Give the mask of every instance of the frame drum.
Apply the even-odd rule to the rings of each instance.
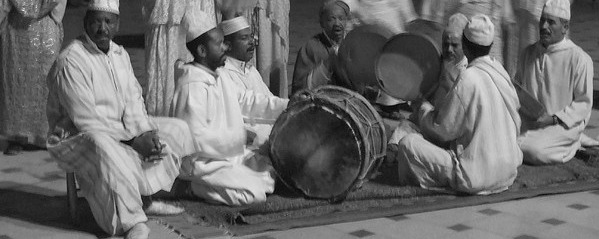
[[[403,33],[395,36],[386,43],[381,53],[376,61],[376,76],[380,87],[388,94],[396,98],[408,101],[416,99],[419,94],[425,94],[433,88],[438,79],[441,68],[441,62],[439,50],[430,38],[421,34],[407,33]]]
[[[339,71],[338,76],[342,78],[346,82],[348,82],[352,89],[363,95],[367,86],[378,88],[377,78],[375,72],[375,64],[377,57],[385,44],[393,35],[391,32],[375,25],[362,25],[349,32],[340,45],[338,53],[338,66]]]
[[[304,99],[292,103],[281,115],[274,124],[270,137],[270,153],[273,166],[279,176],[286,185],[311,198],[327,199],[333,203],[345,199],[349,192],[361,187],[362,183],[369,179],[369,175],[377,169],[386,153],[386,136],[385,129],[382,119],[368,101],[357,93],[341,87],[333,86],[322,86],[311,91],[307,90],[297,93],[305,95]]]

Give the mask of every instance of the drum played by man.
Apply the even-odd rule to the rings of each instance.
[[[489,194],[504,191],[513,183],[517,174],[517,167],[522,163],[522,154],[516,141],[520,130],[519,101],[508,74],[499,62],[488,55],[494,38],[494,26],[486,15],[474,15],[464,31],[463,45],[464,53],[469,61],[468,67],[462,72],[440,106],[435,107],[425,100],[420,99],[413,102],[414,113],[411,118],[414,123],[403,121],[395,130],[389,141],[388,157],[395,157],[398,162],[398,172],[401,184],[415,184],[425,188],[443,188],[471,194]],[[441,142],[436,145],[430,141]]]
[[[275,120],[287,106],[288,100],[273,96],[240,89],[231,79],[220,77],[221,71],[216,69],[225,64],[225,52],[227,48],[225,44],[223,31],[210,21],[205,20],[206,16],[200,13],[186,15],[186,21],[189,25],[187,36],[187,48],[193,53],[194,59],[191,63],[177,64],[176,71],[177,84],[171,108],[171,115],[182,119],[188,123],[198,148],[197,156],[183,159],[180,178],[191,180],[191,193],[209,202],[231,205],[243,205],[266,201],[266,195],[274,191],[274,179],[273,170],[268,158],[246,148],[246,131],[244,125],[244,118],[260,120]]]
[[[593,95],[593,63],[591,57],[566,37],[570,25],[570,0],[549,0],[544,5],[539,25],[540,37],[539,41],[527,47],[521,57],[516,79],[523,87],[537,101],[545,108],[545,114],[538,118],[534,118],[523,116],[522,133],[519,143],[524,155],[524,162],[537,165],[542,164],[564,163],[572,159],[582,143],[589,146],[598,145],[596,141],[589,138],[582,133],[588,122],[591,114]]]

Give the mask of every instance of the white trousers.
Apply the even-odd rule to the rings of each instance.
[[[209,202],[236,206],[252,204],[266,201],[266,195],[273,192],[275,180],[273,174],[274,170],[271,165],[269,158],[261,154],[246,149],[245,155],[224,159],[212,159],[199,156],[191,157],[184,157],[181,170],[181,178],[191,181],[191,190],[194,195],[204,199]]]
[[[75,172],[83,195],[87,199],[94,217],[101,228],[111,235],[122,234],[138,223],[148,221],[142,207],[141,195],[151,195],[161,190],[170,191],[175,178],[179,175],[180,165],[180,155],[187,155],[195,152],[195,145],[188,126],[185,122],[177,119],[163,118],[153,118],[159,128],[159,135],[162,141],[167,144],[167,157],[156,163],[142,163],[141,156],[131,147],[116,140],[109,135],[98,132],[90,132],[80,133],[52,145],[48,145],[48,150],[60,167],[68,171]]]
[[[570,129],[566,129],[560,125],[554,125],[539,129],[528,130],[519,137],[518,142],[524,156],[523,161],[524,163],[536,165],[542,165],[559,163],[563,163],[567,162],[573,158],[576,152],[581,147],[580,140],[582,132],[582,126],[576,126]]]

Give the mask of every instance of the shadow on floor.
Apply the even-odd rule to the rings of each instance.
[[[74,230],[88,233],[102,237],[106,237],[106,235],[97,225],[93,217],[86,201],[82,198],[79,199],[78,205],[79,219],[76,227],[69,217],[67,204],[67,200],[65,196],[47,196],[38,194],[19,191],[8,189],[0,189],[0,216],[8,217],[41,225],[68,230]]]

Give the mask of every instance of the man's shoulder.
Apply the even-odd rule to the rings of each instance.
[[[191,63],[185,63],[179,60],[175,65],[175,75],[178,87],[182,87],[191,84],[199,84],[206,85],[213,84],[215,80],[214,76],[208,72],[195,66]]]

